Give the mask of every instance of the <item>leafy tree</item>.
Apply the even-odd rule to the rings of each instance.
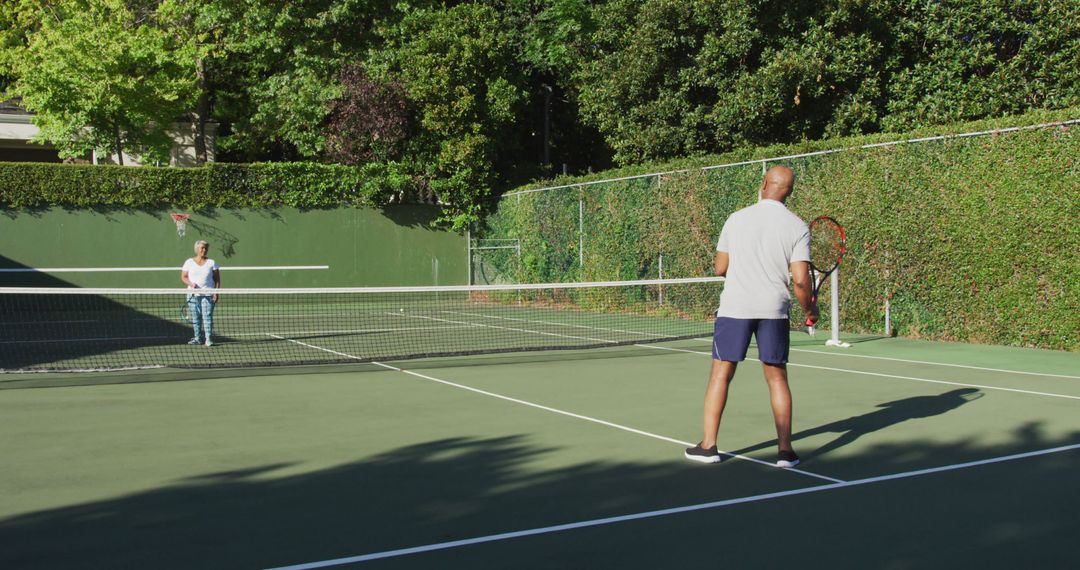
[[[890,130],[1018,113],[1034,108],[1055,108],[1080,104],[1080,3],[1070,0],[1048,0],[1037,2],[1002,0],[983,2],[950,0],[936,3],[908,3],[891,22],[890,31],[895,39],[888,49],[897,62],[888,85],[883,126]]]
[[[572,80],[573,74],[587,52],[589,38],[595,26],[592,9],[586,0],[496,0],[491,3],[499,12],[507,29],[511,31],[515,56],[525,75],[525,92],[526,102],[518,119],[517,136],[519,155],[501,157],[500,170],[506,172],[508,180],[521,181],[558,172],[558,164],[566,165],[575,172],[582,172],[591,167],[602,168],[610,165],[610,150],[596,129],[583,121]]]
[[[432,185],[432,189],[442,201],[457,208],[455,225],[461,227],[476,217],[498,181],[495,171],[497,157],[510,149],[505,148],[514,137],[515,122],[525,100],[525,79],[519,64],[515,59],[511,34],[502,26],[498,12],[490,6],[478,4],[462,4],[446,9],[407,9],[400,23],[379,30],[389,45],[375,56],[368,67],[383,77],[398,77],[417,112],[417,134],[410,139],[407,151],[412,168]]]
[[[32,121],[40,128],[39,140],[52,142],[64,157],[84,156],[93,150],[107,149],[118,156],[122,164],[124,152],[134,152],[151,161],[166,161],[173,142],[168,132],[174,120],[189,104],[193,86],[188,71],[193,54],[188,47],[149,23],[119,0],[101,0],[90,3],[62,0],[41,7],[39,27],[29,38],[27,45],[7,61],[17,79],[8,92],[22,97],[22,105],[36,113]]]
[[[1038,107],[1059,107],[1080,104],[1080,4],[1070,0],[1048,0],[1044,2],[952,0],[933,2],[869,0],[794,1],[688,0],[614,0],[595,7],[597,27],[574,82],[586,121],[600,129],[621,162],[718,152],[741,145],[764,144],[921,126],[1014,113]]]
[[[4,92],[12,85],[16,78],[14,64],[26,48],[29,40],[29,35],[39,28],[41,7],[45,0],[0,0],[0,97],[4,97]]]
[[[220,141],[224,157],[235,160],[297,159],[318,159],[324,155],[326,143],[323,127],[330,113],[331,102],[342,94],[339,75],[345,63],[359,60],[379,39],[373,32],[374,23],[393,13],[390,0],[306,0],[284,3],[273,0],[249,0],[242,2],[227,0],[175,0],[185,4],[199,16],[195,19],[198,32],[213,38],[217,47],[207,58],[207,87],[212,96],[215,116],[226,123],[225,135]]]
[[[406,98],[400,82],[390,81],[384,83],[373,80],[360,65],[347,65],[341,73],[343,95],[333,101],[327,127],[327,155],[331,160],[344,164],[357,164],[369,162],[395,160],[400,158],[405,139],[408,134],[409,120]]]

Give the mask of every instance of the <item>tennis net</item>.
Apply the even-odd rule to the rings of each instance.
[[[602,347],[709,336],[721,288],[721,277],[592,283],[378,288],[281,289],[222,289],[212,314],[212,346],[187,344],[193,335],[190,289],[158,289],[0,288],[0,372],[112,370],[165,367],[200,368],[340,363],[503,352]]]

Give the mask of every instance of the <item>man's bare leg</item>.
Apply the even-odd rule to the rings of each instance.
[[[737,367],[737,362],[724,361],[713,359],[709,380],[704,401],[704,432],[701,447],[707,449],[716,445],[717,435],[722,414],[726,405],[728,389]]]
[[[778,441],[778,450],[783,451],[792,451],[791,437],[792,429],[792,400],[787,376],[786,365],[762,364],[766,381],[768,385]]]

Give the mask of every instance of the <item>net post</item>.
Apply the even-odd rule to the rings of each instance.
[[[660,253],[658,259],[658,278],[662,280],[664,278],[663,271],[663,255],[664,254]],[[664,291],[662,283],[658,288],[659,294],[659,298],[658,300],[661,305],[664,303]]]
[[[584,263],[583,262],[583,198],[579,196],[579,225],[578,229],[579,239],[579,246],[578,250],[579,256],[579,267],[583,267]]]
[[[467,227],[466,231],[467,247],[467,271],[468,275],[467,280],[467,285],[473,285],[472,249],[471,229]]]
[[[891,313],[890,300],[888,296],[886,296],[884,307],[885,331],[885,336],[892,336]]]
[[[839,267],[831,273],[830,279],[830,292],[831,300],[830,304],[831,318],[831,338],[826,342],[826,346],[834,346],[844,348],[850,347],[850,344],[840,340],[840,321],[839,298]]]

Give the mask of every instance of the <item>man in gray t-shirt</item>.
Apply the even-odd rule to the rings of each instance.
[[[818,311],[812,299],[809,265],[809,229],[805,223],[783,205],[792,192],[794,177],[791,170],[781,165],[769,169],[763,180],[758,203],[733,213],[724,224],[718,243],[714,264],[715,274],[726,277],[714,330],[712,367],[705,397],[703,440],[685,451],[687,459],[708,463],[720,462],[716,438],[730,383],[738,363],[745,359],[751,336],[757,339],[759,356],[770,393],[779,448],[777,466],[792,467],[800,462],[791,445],[791,398],[786,368],[789,351],[789,288],[793,283],[797,299],[810,325],[817,321]]]

